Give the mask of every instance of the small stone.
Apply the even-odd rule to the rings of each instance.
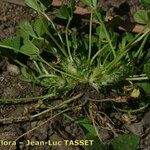
[[[11,74],[9,75],[16,76],[20,74],[20,70],[18,66],[17,68],[17,66],[12,64],[8,64],[7,67],[7,71]]]
[[[143,118],[142,121],[145,127],[150,127],[150,111],[148,111]]]
[[[142,136],[143,132],[143,124],[141,120],[140,122],[136,123],[134,123],[128,126],[128,127],[132,133],[138,136]]]
[[[108,130],[106,129],[101,129],[100,132],[100,136],[102,139],[104,141],[110,138],[110,135]]]

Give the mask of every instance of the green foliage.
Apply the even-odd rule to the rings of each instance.
[[[33,1],[29,0],[25,0],[26,5],[27,5],[38,12],[43,11],[47,10],[46,9],[46,7],[40,2],[42,1],[36,0],[31,0]]]
[[[56,96],[57,95],[64,95],[78,84],[88,84],[92,86],[97,90],[107,86],[117,85],[121,81],[125,82],[127,77],[131,83],[132,79],[132,75],[136,75],[141,82],[135,81],[145,92],[149,97],[149,82],[142,82],[143,76],[139,75],[144,72],[144,79],[149,80],[150,78],[150,69],[149,56],[145,50],[146,44],[149,39],[150,28],[148,27],[144,33],[134,34],[126,32],[123,34],[119,34],[113,30],[110,26],[106,26],[101,13],[96,10],[97,4],[97,0],[82,0],[83,3],[90,7],[91,12],[89,24],[89,34],[83,32],[85,36],[80,36],[80,32],[70,29],[70,24],[73,18],[73,13],[75,9],[75,0],[70,0],[67,6],[63,4],[57,13],[56,16],[68,22],[62,34],[57,28],[55,24],[47,14],[47,12],[50,6],[45,3],[47,1],[33,0],[25,0],[26,4],[33,9],[37,11],[38,17],[34,24],[24,21],[20,24],[16,37],[4,41],[0,43],[0,50],[9,51],[11,48],[16,54],[20,53],[27,56],[27,61],[31,62],[29,67],[18,60],[19,64],[21,64],[21,79],[41,85],[47,88],[49,92]],[[139,142],[139,138],[132,135],[123,135],[113,139],[110,145],[110,150],[136,150]],[[99,142],[95,129],[92,123],[89,119],[85,118],[77,121],[77,122],[83,130],[88,139],[92,139],[96,142],[90,147],[87,148],[90,150],[103,150],[107,148],[103,144]],[[143,10],[139,10],[134,16],[135,21],[142,24],[149,25],[149,13]],[[96,28],[96,30],[93,30],[93,19],[96,19],[99,23]],[[135,65],[139,60],[143,60],[143,56],[146,56],[143,62],[136,69]],[[143,0],[143,3],[149,4],[148,0]]]
[[[107,150],[106,146],[99,141],[98,137],[94,136],[93,136],[89,134],[89,135],[86,136],[86,139],[91,140],[93,140],[93,144],[90,146],[86,147],[87,149],[88,150]]]
[[[68,20],[72,18],[74,10],[75,10],[75,1],[74,0],[70,0],[69,4],[65,5],[62,5],[59,10],[57,16],[63,19],[67,19]]]
[[[36,33],[38,36],[38,37],[42,37],[44,33],[46,33],[48,28],[48,24],[46,20],[41,17],[40,17],[35,21],[34,25],[34,29]]]
[[[31,72],[29,73],[27,72],[27,68],[23,67],[21,69],[22,76],[21,74],[21,79],[28,82],[32,82],[33,80],[33,76]]]
[[[92,11],[90,19],[89,35],[86,37],[81,37],[77,31],[70,30],[70,24],[73,17],[73,13],[75,9],[75,0],[70,0],[66,6],[64,3],[57,13],[56,17],[57,16],[66,20],[67,24],[65,28],[65,33],[60,33],[51,18],[46,14],[47,10],[45,3],[40,3],[43,1],[37,0],[25,0],[26,4],[33,9],[37,11],[39,16],[33,25],[24,20],[20,25],[18,30],[16,38],[9,39],[1,43],[0,42],[0,47],[7,49],[11,49],[18,53],[18,52],[28,56],[32,65],[32,68],[26,66],[26,67],[22,69],[22,79],[45,86],[51,92],[58,94],[65,93],[80,83],[87,83],[94,87],[98,91],[102,86],[106,86],[115,84],[125,79],[132,74],[136,74],[134,65],[132,59],[136,60],[141,59],[144,48],[150,29],[148,29],[144,34],[134,35],[130,33],[125,33],[122,35],[120,35],[114,31],[110,27],[105,25],[103,18],[101,13],[97,12],[96,8],[97,4],[97,0],[83,0],[83,3],[90,7]],[[142,15],[138,13],[135,16],[136,20],[142,23],[147,23],[148,21],[146,13],[142,11]],[[93,19],[98,19],[96,20],[101,24],[96,27],[96,30],[93,30]],[[142,48],[137,46],[142,43]],[[42,54],[46,53],[47,58]],[[144,72],[149,76],[147,73],[149,71]],[[141,69],[143,65],[145,64],[141,64]],[[141,40],[145,40],[144,42]]]
[[[91,122],[88,118],[83,118],[85,119],[81,119],[77,121],[80,126],[84,131],[85,134],[88,135],[97,136],[95,129]]]
[[[131,150],[137,150],[140,139],[140,138],[134,135],[124,134],[126,135],[122,135],[113,139],[111,142],[110,147],[111,150],[128,150],[126,149]]]
[[[93,9],[96,9],[98,1],[96,0],[83,0],[81,1],[89,7]]]
[[[134,16],[134,20],[138,23],[143,24],[149,24],[150,20],[149,16],[149,12],[145,10],[139,10],[134,14],[133,18]]]
[[[114,150],[128,150],[126,149],[132,150],[136,150],[138,146],[140,139],[140,138],[134,135],[130,134],[125,134],[114,138],[109,145],[109,148],[105,145],[101,143],[97,136],[95,129],[90,120],[86,118],[82,119],[81,119],[77,121],[77,122],[83,130],[86,136],[86,140],[87,139],[93,140],[93,144],[92,145],[87,147],[88,150],[98,150],[96,149],[103,150],[107,150],[105,149]]]
[[[24,38],[28,39],[29,37],[30,36],[34,38],[38,38],[31,25],[28,21],[23,21],[25,22],[21,22],[19,28],[20,26],[20,35]],[[28,35],[28,36],[27,37],[27,35]]]
[[[27,40],[21,48],[20,47],[20,52],[28,56],[34,57],[32,56],[37,56],[39,52],[39,50],[32,42],[28,40],[28,42]]]
[[[144,71],[149,78],[150,80],[150,62],[148,62],[148,63],[144,65]]]
[[[104,144],[102,144],[97,136],[95,129],[91,121],[87,118],[82,118],[84,119],[79,119],[77,122],[84,132],[85,136],[86,134],[86,139],[91,140],[93,140],[93,142],[91,146],[86,147],[87,149],[88,150],[98,150],[96,149],[102,150],[106,150],[106,148]]]
[[[150,0],[140,0],[141,3],[145,6],[150,7]]]
[[[18,36],[15,37],[10,39],[4,40],[1,44],[9,47],[14,49],[19,50],[20,46],[20,37]]]
[[[137,83],[137,85],[143,89],[147,96],[150,96],[150,83],[145,83],[147,82],[143,83]]]
[[[69,19],[71,16],[70,17],[69,7],[68,9],[67,5],[65,5],[61,6],[61,8],[59,10],[58,17],[65,19]]]

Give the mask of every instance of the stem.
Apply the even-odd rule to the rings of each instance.
[[[91,104],[90,102],[89,111],[90,115],[93,125],[93,126],[98,137],[100,141],[101,143],[102,141],[102,139],[99,133],[99,130],[96,125],[93,114],[92,109],[93,109]]]
[[[146,42],[149,35],[146,35],[140,47],[134,56],[134,58],[138,57],[138,56],[141,52]]]
[[[92,27],[93,17],[93,13],[92,11],[90,17],[90,21],[89,34],[89,46],[88,59],[88,64],[90,64],[91,53],[91,49],[92,35]]]
[[[16,52],[19,52],[25,55],[27,55],[18,49],[14,48],[13,47],[1,44],[0,43],[0,47],[3,48],[10,49]],[[28,54],[27,56],[29,56]]]
[[[42,72],[39,66],[38,67],[38,63],[35,61],[33,61],[34,64],[36,68],[40,74],[41,76]]]
[[[67,49],[68,51],[69,57],[71,61],[72,63],[73,61],[73,59],[71,54],[69,42],[68,35],[68,30],[70,23],[72,19],[73,18],[69,18],[66,28],[65,32],[66,38]]]
[[[54,74],[43,74],[45,75],[38,76],[37,79],[45,78],[56,77]]]
[[[141,33],[138,33],[133,40],[129,42],[123,50],[123,51],[130,48],[131,47],[141,40],[142,38],[150,32],[150,29],[145,27],[145,28],[142,33],[143,33],[141,36]]]
[[[7,124],[16,123],[28,121],[32,121],[37,119],[38,118],[42,116],[47,117],[46,113],[47,114],[49,115],[52,110],[55,110],[61,108],[62,106],[66,106],[66,104],[70,103],[70,102],[79,98],[84,94],[79,94],[61,103],[60,104],[53,107],[51,107],[37,114],[33,115],[29,117],[26,116],[22,117],[13,118],[13,117],[8,118],[0,119],[0,124]]]
[[[39,55],[40,60],[48,66],[55,71],[67,76],[72,78],[76,80],[82,81],[84,80],[76,76],[74,76],[65,72],[58,69],[54,67],[48,63],[41,57]]]
[[[48,34],[52,40],[64,55],[65,56],[67,57],[67,53],[65,51],[64,47],[61,47],[59,43],[57,41],[52,35],[47,28],[45,24],[44,25],[45,29],[46,29]],[[40,12],[51,24],[53,28],[57,34],[62,44],[63,43],[64,43],[61,36],[58,31],[57,31],[55,26],[53,22],[44,12]]]
[[[109,64],[106,66],[104,71],[105,73],[110,71],[115,65],[116,67],[116,62],[117,64],[119,60],[123,58],[122,57],[126,55],[127,53],[131,48],[131,47],[141,40],[143,37],[144,39],[144,35],[145,37],[150,31],[150,29],[146,29],[144,33],[145,34],[140,35],[142,34],[139,34],[128,44],[127,45],[124,49],[120,51],[120,54],[115,58],[117,59],[113,59],[113,61]]]
[[[138,81],[136,80],[140,81],[145,80],[149,80],[149,78],[147,77],[132,77],[134,78],[130,77],[132,78],[126,78],[127,81]]]
[[[67,114],[65,113],[62,114],[65,116],[65,117],[73,122],[76,120],[74,119]]]
[[[139,75],[134,75],[130,76],[131,78],[136,77],[146,77],[146,74],[141,74]]]
[[[63,42],[62,38],[60,34],[56,28],[53,22],[49,17],[49,16],[42,12],[41,13],[51,24],[53,28],[56,32],[59,37],[60,40],[63,44]]]
[[[99,15],[95,9],[95,13],[100,23],[100,26],[101,24],[103,28],[108,42],[109,44],[114,57],[115,59],[116,57],[116,53],[113,46],[108,32],[107,31],[106,27],[104,23]]]
[[[52,94],[46,94],[48,95],[33,97],[21,98],[7,99],[0,99],[0,103],[3,104],[12,104],[10,103],[17,104],[22,104],[31,102],[35,102],[39,100],[37,99],[42,99],[51,98],[55,96]]]
[[[53,41],[60,50],[64,55],[66,57],[67,57],[67,53],[66,53],[64,48],[61,47],[57,41],[48,30],[48,34]]]
[[[48,72],[43,65],[41,61],[39,64],[41,67],[44,73],[48,75],[49,73]]]
[[[116,108],[115,109],[122,112],[131,113],[137,113],[142,111],[148,107],[149,105],[150,104],[146,104],[142,107],[141,107],[138,109],[129,110]]]
[[[103,62],[103,66],[105,66],[106,63],[109,56],[110,56],[111,52],[109,52],[105,58]]]
[[[116,102],[116,99],[114,98],[101,99],[96,99],[88,98],[86,97],[87,100],[95,102],[108,102],[112,101]]]
[[[94,60],[99,54],[100,53],[108,46],[106,43],[106,45],[102,47],[102,48],[98,50],[96,54],[91,58],[91,60],[90,64],[92,64]]]
[[[136,44],[138,42],[143,38],[150,32],[150,28],[146,28],[145,31],[141,36],[137,37],[137,39],[133,41],[132,45]]]
[[[119,61],[119,59],[120,61],[122,57],[126,55],[126,54],[129,49],[126,51],[120,52],[120,54],[115,58],[117,59],[113,59],[113,61],[108,64],[104,69],[105,74],[106,74],[114,67],[116,67],[116,65]]]
[[[32,132],[35,130],[36,130],[48,122],[60,115],[65,112],[69,111],[71,109],[68,108],[64,110],[63,110],[56,114],[51,117],[37,126],[26,132],[14,140],[16,141],[20,140],[19,139]],[[11,146],[10,146],[9,150],[12,150],[13,145]]]
[[[65,100],[61,103],[55,106],[49,108],[49,109],[45,110],[39,114],[42,115],[43,115],[50,112],[51,111],[55,109],[61,108],[63,106],[67,106],[65,105],[79,98],[84,94],[80,93],[79,94],[67,100]],[[33,116],[35,117],[33,118],[40,116],[38,114]]]

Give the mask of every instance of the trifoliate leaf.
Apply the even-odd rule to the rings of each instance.
[[[142,24],[148,24],[149,23],[148,12],[145,10],[139,10],[134,14],[133,18],[134,17],[135,22]]]

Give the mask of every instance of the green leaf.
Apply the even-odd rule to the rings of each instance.
[[[20,28],[17,32],[17,35],[21,37],[21,39],[22,37],[24,41],[29,40],[30,39],[30,35],[22,30]]]
[[[82,0],[83,3],[89,7],[96,9],[97,5],[97,0]]]
[[[78,122],[81,127],[81,129],[82,127],[85,132],[85,134],[89,134],[88,133],[94,136],[97,136],[95,129],[93,125],[94,124],[91,124],[89,120],[86,118],[83,119],[78,121]]]
[[[39,12],[43,12],[47,9],[46,8],[40,1],[41,0],[25,0],[26,5],[27,5],[33,9]]]
[[[69,6],[71,10],[72,15],[75,9],[75,0],[70,0],[69,4],[71,4]]]
[[[32,74],[31,76],[32,72],[31,74],[26,71],[28,70],[24,67],[21,68],[21,73],[22,73],[20,77],[20,79],[25,80],[23,81],[31,82],[33,77],[32,78]]]
[[[34,28],[35,31],[40,38],[44,33],[46,33],[47,29],[48,29],[48,25],[46,21],[47,20],[45,20],[41,17],[39,18],[35,21]]]
[[[150,80],[150,62],[148,62],[148,63],[144,65],[144,71]]]
[[[4,40],[1,44],[9,47],[13,49],[18,49],[19,51],[20,45],[20,37],[16,36],[18,37],[16,37],[9,39]]]
[[[97,6],[97,2],[98,4],[97,0],[91,0],[94,7],[95,9]]]
[[[24,37],[25,35],[27,36],[30,35],[31,37],[33,37],[33,38],[39,38],[37,36],[35,33],[30,23],[28,21],[24,21],[20,24],[20,30],[21,32],[20,33],[22,33],[23,35],[21,35]],[[24,35],[24,34],[26,34]]]
[[[140,0],[143,5],[146,6],[150,6],[150,0]]]
[[[98,35],[100,39],[106,39],[106,35],[103,27],[102,26],[98,26],[96,29],[96,35]]]
[[[132,41],[134,37],[133,36],[131,33],[126,32],[124,35],[123,33],[122,40],[119,44],[119,48],[120,50],[125,49],[126,44],[131,41]]]
[[[37,55],[39,53],[39,49],[30,41],[27,42],[21,47],[20,52],[28,56]]]
[[[86,135],[86,139],[89,140],[93,140],[92,145],[90,145],[87,147],[85,148],[88,150],[106,150],[106,149],[105,145],[101,143],[98,137],[94,136],[93,136],[89,134],[90,135]]]
[[[33,9],[37,11],[39,10],[38,4],[38,0],[25,0],[25,4],[32,8]]]
[[[82,2],[86,5],[90,7],[92,6],[91,0],[82,0]]]
[[[133,15],[135,22],[142,24],[148,24],[149,22],[148,12],[145,10],[139,10]]]
[[[124,37],[128,43],[129,42],[132,41],[134,37],[133,34],[126,32],[124,35]]]
[[[110,150],[137,150],[140,139],[140,138],[134,135],[127,134],[123,134],[125,135],[122,135],[113,139],[111,142],[110,146]]]
[[[137,83],[138,86],[142,88],[147,95],[150,96],[150,83]]]
[[[52,1],[50,0],[41,0],[41,2],[46,8],[50,8]]]
[[[69,9],[67,5],[62,5],[58,12],[57,16],[60,18],[65,19],[69,19],[71,16]]]

